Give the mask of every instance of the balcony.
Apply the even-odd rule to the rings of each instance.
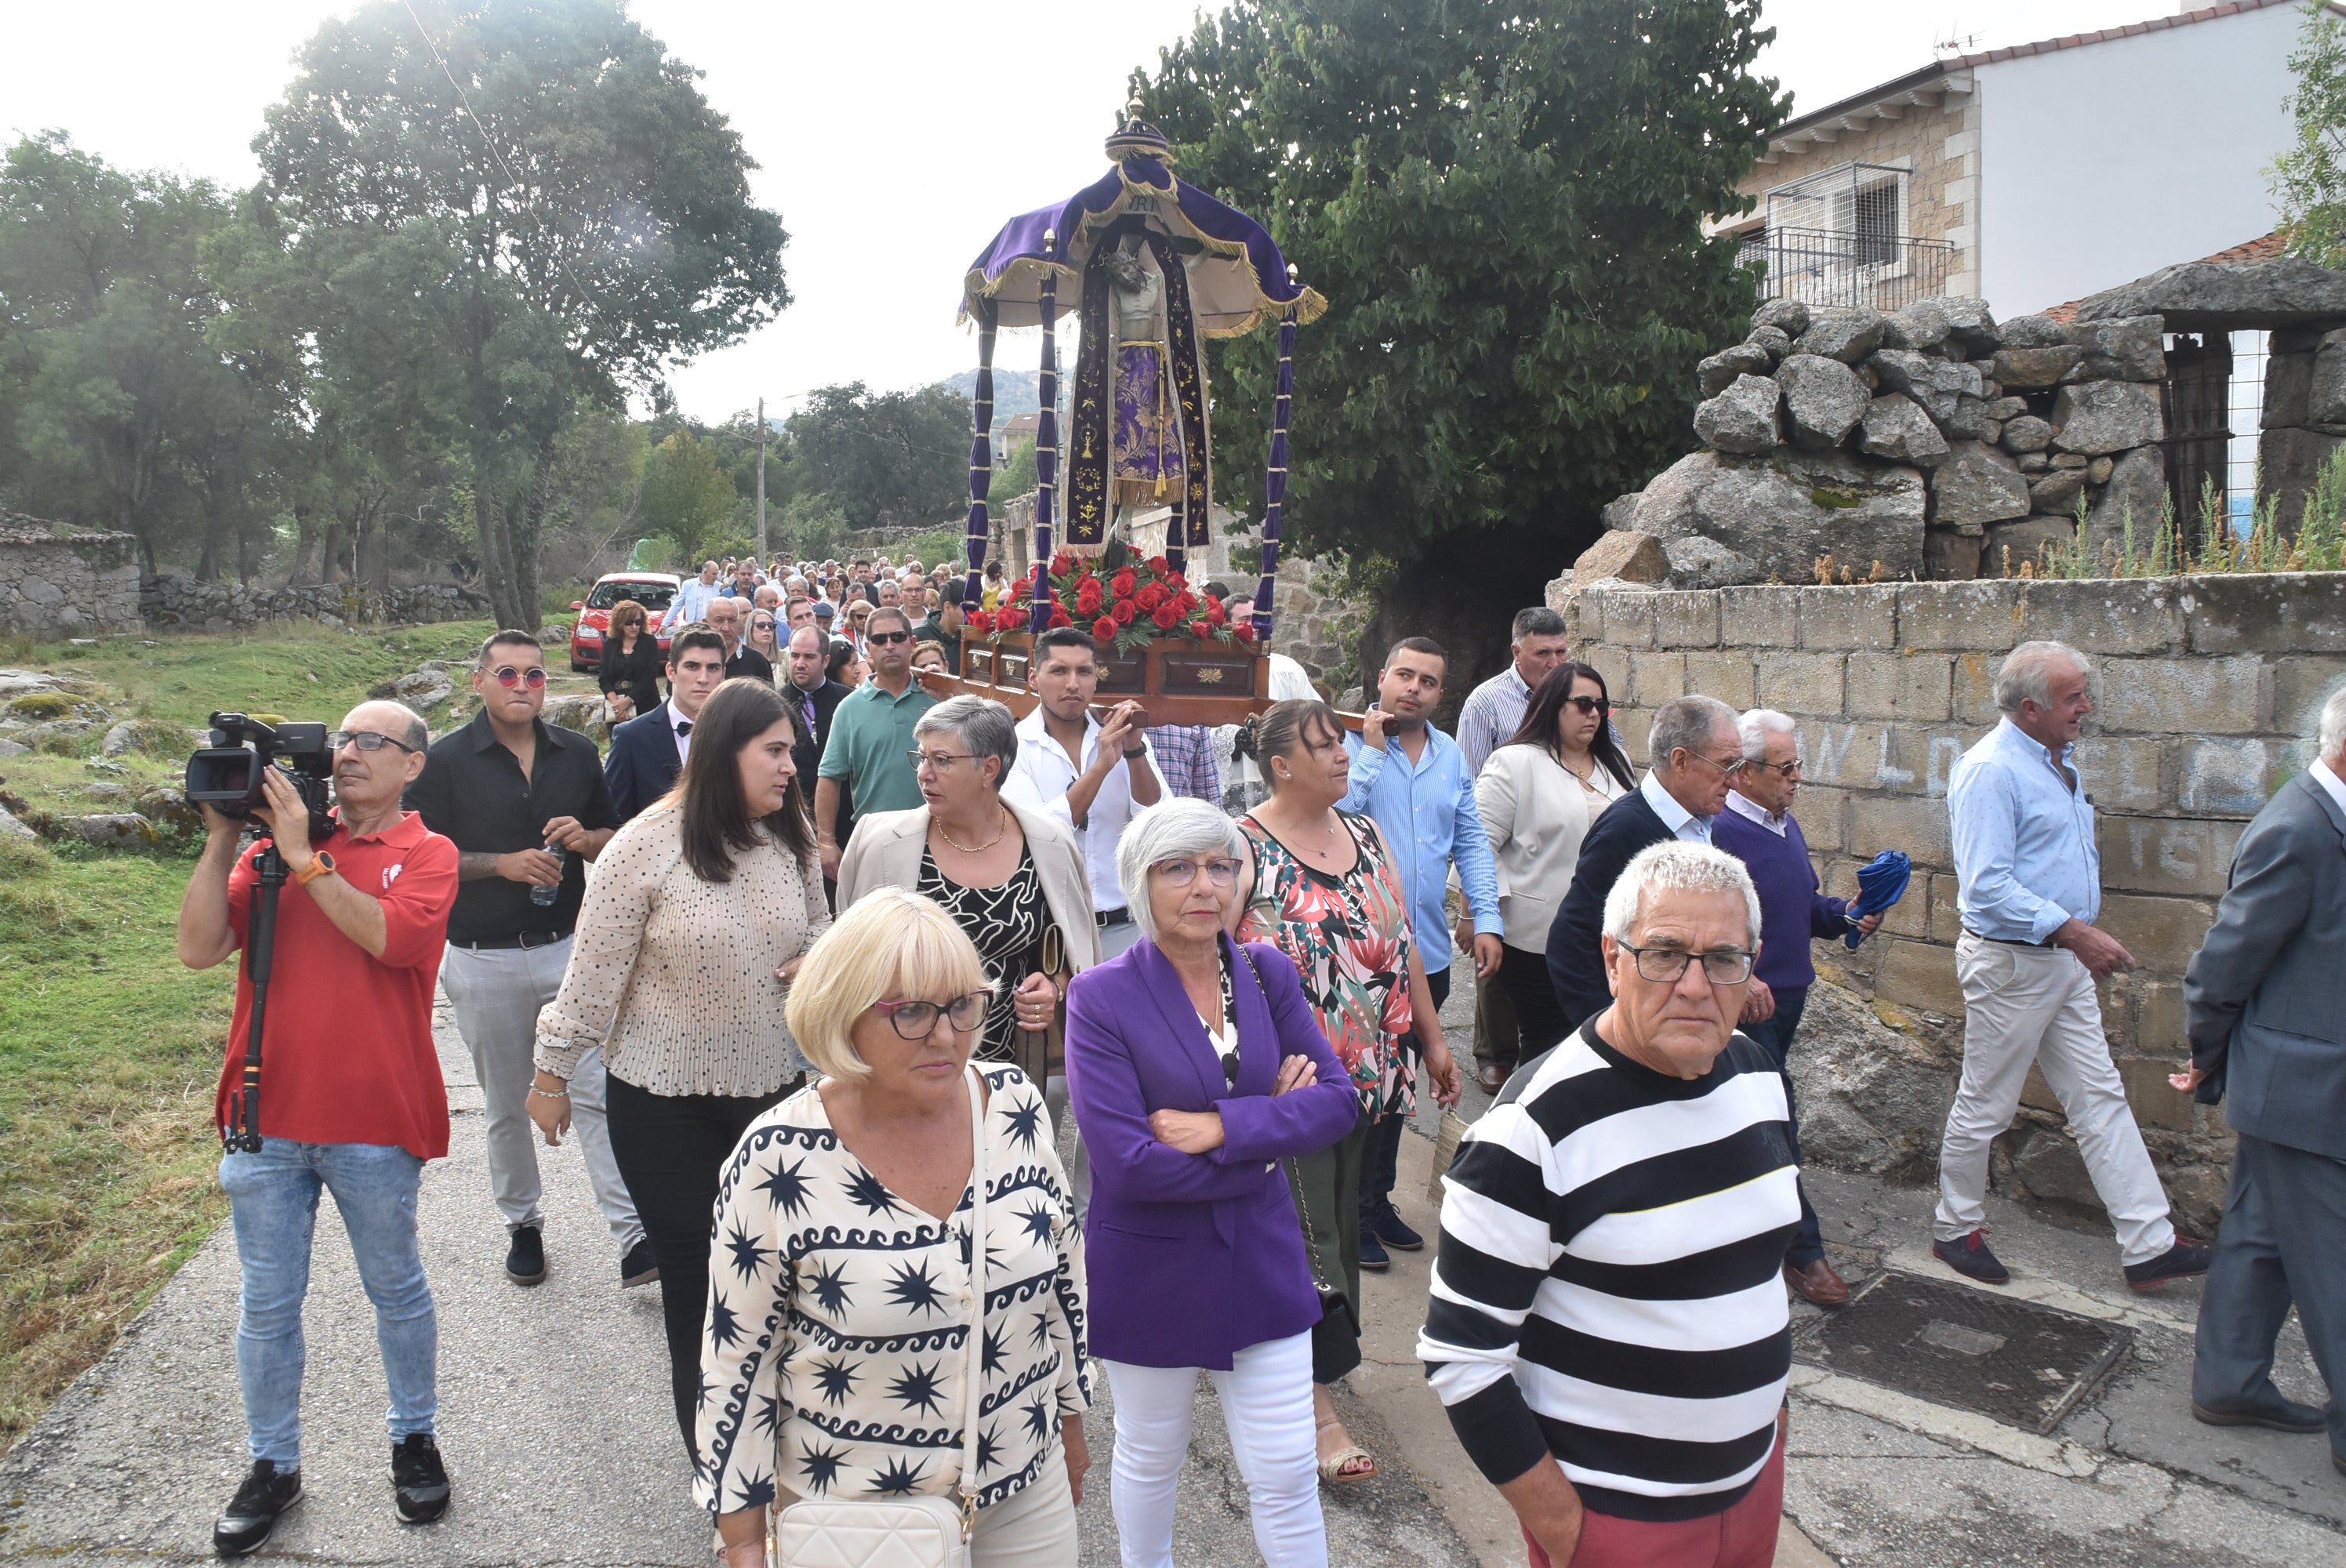
[[[1947,241],[1903,238],[1862,230],[1782,228],[1767,229],[1745,239],[1739,263],[1761,272],[1760,297],[1794,299],[1813,306],[1865,306],[1888,312],[1915,300],[1943,293],[1956,248]]]

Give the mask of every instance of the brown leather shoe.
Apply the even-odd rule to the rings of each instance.
[[[1826,1259],[1821,1257],[1801,1269],[1787,1262],[1783,1270],[1785,1279],[1794,1291],[1810,1303],[1828,1308],[1842,1307],[1850,1301],[1850,1288]]]
[[[1486,1094],[1495,1095],[1503,1088],[1508,1074],[1495,1063],[1487,1063],[1479,1064],[1476,1077],[1477,1085]]]

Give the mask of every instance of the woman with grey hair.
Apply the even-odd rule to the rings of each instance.
[[[1093,1190],[1084,1232],[1093,1281],[1089,1343],[1114,1387],[1116,1431],[1111,1498],[1125,1565],[1170,1568],[1176,1491],[1188,1447],[1198,1371],[1213,1378],[1250,1502],[1256,1543],[1268,1568],[1322,1568],[1329,1559],[1316,1481],[1312,1330],[1328,1309],[1280,1164],[1321,1151],[1349,1135],[1358,1114],[1352,1084],[1320,1026],[1293,963],[1273,944],[1237,942],[1228,932],[1239,906],[1246,845],[1235,825],[1209,802],[1176,798],[1140,813],[1118,841],[1118,879],[1142,935],[1127,952],[1074,980],[1068,993],[1067,1061],[1073,1110],[1090,1154]]]
[[[1016,1061],[1038,1084],[1060,1069],[1048,1048],[1067,978],[1098,962],[1097,933],[1082,855],[1070,831],[1042,812],[1004,799],[1000,787],[1016,756],[1015,721],[1005,706],[972,694],[940,702],[917,720],[911,759],[925,804],[907,810],[873,814],[859,819],[838,876],[838,908],[842,911],[876,887],[899,887],[925,895],[944,908],[977,948],[994,989],[977,1055],[981,1060]]]

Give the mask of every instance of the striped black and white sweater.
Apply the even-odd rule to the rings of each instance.
[[[1551,1453],[1591,1510],[1620,1518],[1663,1522],[1708,1516],[1731,1507],[1752,1485],[1770,1453],[1790,1366],[1789,1304],[1780,1273],[1800,1211],[1784,1082],[1761,1047],[1739,1033],[1703,1078],[1680,1081],[1634,1063],[1599,1038],[1593,1019],[1515,1080],[1466,1135],[1448,1176],[1430,1309],[1418,1350],[1465,1451],[1494,1485],[1516,1479]]]

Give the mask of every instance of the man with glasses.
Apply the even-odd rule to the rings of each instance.
[[[491,1193],[509,1235],[505,1273],[516,1286],[536,1286],[546,1276],[541,1180],[528,1106],[538,1013],[556,996],[568,961],[586,880],[585,864],[597,857],[619,824],[596,745],[587,736],[542,720],[546,673],[539,643],[527,632],[505,629],[485,642],[471,679],[484,707],[472,721],[434,744],[404,803],[458,847],[460,882],[441,974],[484,1095]],[[588,1048],[567,1092],[591,1188],[616,1245],[622,1288],[641,1286],[658,1275],[641,1225],[612,1154],[604,1111],[604,1070],[599,1048]]]
[[[1547,960],[1552,983],[1568,1025],[1575,1026],[1604,1009],[1609,994],[1600,942],[1606,897],[1629,860],[1651,845],[1672,840],[1709,845],[1712,823],[1725,806],[1730,785],[1745,769],[1735,709],[1712,697],[1688,695],[1671,699],[1658,708],[1648,738],[1649,771],[1637,790],[1616,799],[1591,827],[1581,846],[1574,878],[1549,932]]]
[[[336,802],[328,835],[313,840],[308,809],[280,769],[268,769],[253,825],[277,845],[290,876],[279,895],[258,1104],[259,1148],[231,1147],[219,1166],[243,1279],[236,1353],[250,1468],[215,1525],[214,1550],[224,1557],[254,1552],[301,1495],[302,1316],[321,1195],[332,1194],[372,1303],[388,1394],[395,1513],[408,1524],[437,1520],[449,1503],[449,1481],[435,1443],[437,1316],[417,1242],[416,1202],[423,1164],[447,1155],[449,1123],[444,1079],[432,1035],[433,996],[458,874],[456,848],[401,806],[401,793],[424,768],[428,731],[420,717],[393,701],[368,701],[352,711],[330,738]],[[240,855],[242,823],[203,807],[208,837],[178,912],[178,955],[189,969],[209,969],[234,956],[249,937],[261,843]],[[217,1105],[224,1132],[240,1100],[253,990],[240,964]]]
[[[1515,1510],[1535,1568],[1767,1567],[1774,1559],[1782,1502],[1784,1398],[1790,1359],[1789,1305],[1776,1275],[1799,1220],[1798,1168],[1780,1072],[1764,1049],[1734,1031],[1760,942],[1760,900],[1740,861],[1700,843],[1665,839],[1627,861],[1603,901],[1600,959],[1607,1002],[1554,1049],[1518,1070],[1492,1110],[1468,1130],[1447,1176],[1434,1288],[1418,1349],[1464,1449]]]
[[[604,773],[616,816],[623,824],[666,794],[678,778],[689,748],[691,732],[704,704],[725,678],[724,640],[706,625],[697,623],[681,627],[669,644],[668,668],[670,697],[650,711],[614,728]]]
[[[1815,975],[1810,940],[1840,938],[1853,927],[1870,935],[1882,921],[1879,912],[1851,922],[1846,901],[1823,896],[1801,829],[1790,813],[1801,774],[1795,722],[1777,710],[1753,709],[1738,721],[1746,767],[1737,778],[1712,828],[1714,843],[1744,862],[1758,890],[1761,907],[1762,953],[1746,993],[1741,1027],[1784,1068]],[[1849,1288],[1825,1258],[1817,1213],[1802,1190],[1800,1229],[1788,1252],[1784,1271],[1790,1287],[1818,1307],[1837,1308],[1848,1302]],[[1797,1137],[1797,1113],[1788,1073],[1786,1082],[1788,1115]]]
[[[743,677],[762,680],[770,686],[774,685],[774,673],[770,661],[743,640],[747,600],[725,598],[713,601],[708,608],[708,625],[722,637],[726,652],[724,669],[726,678]]]
[[[852,831],[852,821],[840,824],[842,789],[852,798],[856,813],[913,809],[925,803],[908,754],[916,748],[913,728],[936,700],[913,677],[911,666],[913,638],[910,618],[901,608],[876,610],[870,615],[863,641],[871,668],[871,679],[837,703],[818,769],[814,812],[822,873],[828,881],[836,881],[844,842]]]

